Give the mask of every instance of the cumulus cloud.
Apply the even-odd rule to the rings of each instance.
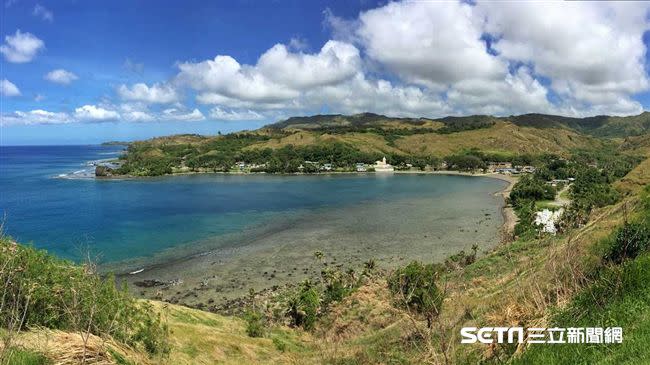
[[[0,83],[0,95],[10,97],[18,96],[22,94],[21,93],[17,86],[8,80],[7,79],[3,79]]]
[[[276,45],[263,54],[258,61],[256,69],[265,77],[273,82],[295,90],[302,90],[315,87],[336,84],[352,77],[360,69],[361,61],[358,49],[351,44],[335,41],[328,41],[317,54],[292,53],[282,44]]]
[[[156,120],[156,117],[149,113],[143,111],[139,111],[135,110],[137,111],[131,111],[123,113],[122,114],[122,118],[127,121],[132,122],[148,122]]]
[[[63,85],[67,85],[74,81],[78,79],[78,76],[71,72],[63,69],[57,69],[52,71],[51,71],[44,76],[44,79],[54,83],[57,83]]]
[[[415,1],[393,2],[363,12],[353,19],[342,19],[326,9],[324,24],[333,36],[319,50],[308,51],[305,42],[297,38],[264,51],[254,63],[242,63],[229,55],[218,55],[212,59],[178,62],[178,73],[166,83],[119,85],[116,91],[123,102],[142,104],[132,108],[87,105],[74,111],[73,120],[80,120],[82,115],[98,114],[97,122],[118,116],[127,121],[199,121],[207,118],[199,109],[187,109],[179,103],[183,91],[188,88],[198,104],[209,105],[208,118],[222,120],[265,120],[283,115],[310,114],[326,108],[337,113],[377,112],[390,115],[436,117],[452,114],[488,114],[503,115],[536,112],[581,116],[601,114],[629,115],[641,112],[643,108],[634,95],[650,90],[650,83],[646,69],[646,51],[642,36],[650,28],[649,5],[636,2],[479,2],[457,1]],[[30,34],[17,32],[0,49],[9,62],[27,62],[43,47],[42,42]],[[32,37],[42,44],[22,47],[14,39]],[[126,60],[124,68],[142,73],[142,65]],[[146,108],[153,104],[170,104],[161,112],[152,112]],[[79,110],[88,107],[103,109],[103,113],[98,110]]]
[[[39,109],[26,112],[20,111],[5,115],[0,115],[0,125],[33,124],[63,124],[75,121],[66,113],[60,112],[52,112]]]
[[[15,63],[24,63],[32,61],[40,50],[45,48],[44,42],[32,34],[27,32],[24,33],[17,29],[14,35],[5,36],[5,43],[0,48],[0,52],[8,62]]]
[[[632,113],[641,111],[640,104],[632,101],[629,95],[647,90],[649,86],[648,76],[645,70],[645,58],[646,50],[642,37],[644,32],[650,28],[647,19],[649,5],[642,3],[577,2],[512,2],[505,5],[491,2],[482,2],[477,5],[477,14],[486,19],[485,31],[495,36],[498,40],[492,45],[502,58],[512,61],[532,64],[536,73],[550,79],[552,90],[569,101],[591,104],[595,107],[611,105],[614,111]]]
[[[196,121],[202,121],[206,119],[202,112],[198,109],[194,109],[190,112],[183,111],[176,108],[169,108],[162,111],[161,119],[172,121],[185,121],[189,122]]]
[[[119,119],[120,115],[117,111],[105,109],[101,107],[93,105],[85,105],[75,109],[74,113],[74,117],[80,121],[88,121],[95,122],[115,120]]]
[[[246,121],[263,120],[266,118],[261,114],[251,110],[225,110],[219,107],[215,107],[210,110],[209,117],[216,120],[231,121]]]
[[[179,100],[179,96],[174,88],[167,84],[160,84],[158,83],[154,84],[150,87],[143,83],[138,83],[131,86],[130,88],[125,85],[121,85],[118,89],[118,94],[122,99],[132,101],[138,101],[148,103],[157,103],[164,104],[176,102]]]
[[[461,81],[474,79],[491,80],[503,78],[507,70],[507,65],[500,59],[487,53],[485,44],[481,39],[480,23],[475,19],[471,5],[457,1],[444,1],[442,2],[413,2],[391,3],[381,8],[370,10],[360,15],[357,33],[365,46],[368,56],[409,82],[419,83],[432,87],[441,87]]]
[[[43,20],[50,22],[53,22],[54,18],[54,16],[53,12],[49,10],[40,4],[36,4],[32,12],[32,15],[39,17]]]
[[[273,103],[282,102],[298,97],[306,89],[338,83],[352,76],[361,65],[359,51],[352,45],[335,41],[328,41],[317,54],[294,53],[289,51],[285,45],[279,44],[266,51],[259,59],[257,65],[242,65],[230,56],[217,55],[214,59],[196,63],[179,63],[180,72],[176,80],[201,92],[215,94],[228,98],[259,103]]]

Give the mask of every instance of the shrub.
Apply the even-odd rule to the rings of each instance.
[[[295,297],[290,299],[288,303],[287,314],[290,318],[292,325],[302,327],[307,330],[312,329],[316,321],[320,305],[320,294],[316,287],[308,280],[305,280],[301,286],[299,291]]]
[[[542,200],[552,200],[555,198],[556,192],[555,188],[547,184],[541,180],[528,175],[521,178],[514,186],[509,196],[510,201],[513,206],[519,206],[522,202]]]
[[[613,243],[608,252],[604,257],[606,261],[610,261],[616,263],[620,263],[626,259],[636,257],[643,252],[648,250],[650,247],[650,230],[644,225],[636,223],[626,223],[625,225],[617,230]]]
[[[246,332],[249,337],[263,337],[265,333],[265,322],[262,314],[256,311],[251,311],[246,314],[244,318],[246,322]]]
[[[151,354],[166,354],[169,349],[167,341],[167,327],[148,304],[137,301],[130,296],[125,287],[121,289],[117,288],[113,277],[109,276],[103,279],[88,265],[81,266],[53,257],[44,251],[18,245],[0,236],[0,279],[3,302],[0,308],[0,327],[12,331],[41,326],[53,329],[90,333],[100,336],[107,335],[132,346],[139,346]]]
[[[434,265],[430,264],[424,265],[419,262],[415,261],[405,267],[397,269],[388,279],[388,287],[394,299],[394,303],[397,307],[404,308],[426,318],[429,329],[432,323],[433,318],[439,315],[443,299],[443,294],[435,283],[438,278],[438,274]]]

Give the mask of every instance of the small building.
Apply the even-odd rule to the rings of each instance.
[[[375,172],[392,172],[394,171],[394,167],[392,165],[388,164],[385,157],[380,161],[376,161],[374,168]]]
[[[326,171],[331,171],[332,169],[332,164],[328,163],[322,165],[321,170]]]
[[[523,166],[519,168],[519,171],[522,173],[533,173],[537,170],[536,169],[534,166],[532,166],[526,165],[528,166]]]
[[[356,171],[359,172],[363,172],[367,171],[366,165],[363,163],[356,163]]]
[[[567,179],[554,179],[546,183],[554,187],[555,187],[561,184],[567,184],[571,182],[571,180]],[[575,180],[574,178],[573,180]]]
[[[490,172],[498,172],[498,170],[509,169],[513,169],[512,163],[510,162],[488,162],[487,169]]]
[[[513,174],[517,174],[520,172],[516,169],[512,168],[499,168],[493,171],[500,174],[510,175]]]

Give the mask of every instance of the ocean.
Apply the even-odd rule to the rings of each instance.
[[[405,240],[422,239],[421,249],[435,251],[438,243],[443,246],[449,242],[456,246],[447,249],[466,248],[477,241],[494,243],[501,220],[502,198],[493,195],[505,186],[505,182],[491,178],[417,174],[246,175],[204,174],[118,180],[97,180],[92,177],[93,168],[88,162],[119,156],[123,146],[0,146],[0,210],[4,215],[5,233],[22,243],[45,249],[60,257],[77,261],[89,256],[105,265],[131,261],[145,262],[182,255],[195,254],[228,246],[268,244],[276,239],[301,245],[307,238],[336,251],[336,242],[343,242],[348,247],[355,244],[372,245],[362,237],[390,237],[377,243],[376,250],[391,250],[391,241],[397,249],[406,247]]]

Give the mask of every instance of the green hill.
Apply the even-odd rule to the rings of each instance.
[[[434,119],[418,118],[395,118],[369,113],[350,115],[318,115],[306,117],[295,117],[255,130],[215,136],[181,135],[155,138],[150,140],[131,143],[121,166],[114,175],[147,176],[178,173],[231,171],[240,162],[266,172],[298,172],[305,161],[332,164],[336,171],[354,171],[355,162],[370,164],[384,156],[394,165],[434,166],[434,161],[443,161],[454,155],[473,153],[484,159],[501,159],[495,155],[510,156],[554,154],[567,157],[577,150],[597,150],[618,148],[629,153],[645,153],[643,136],[650,126],[650,112],[630,117],[601,116],[586,118],[572,118],[549,115],[531,114],[501,118],[482,115]]]

